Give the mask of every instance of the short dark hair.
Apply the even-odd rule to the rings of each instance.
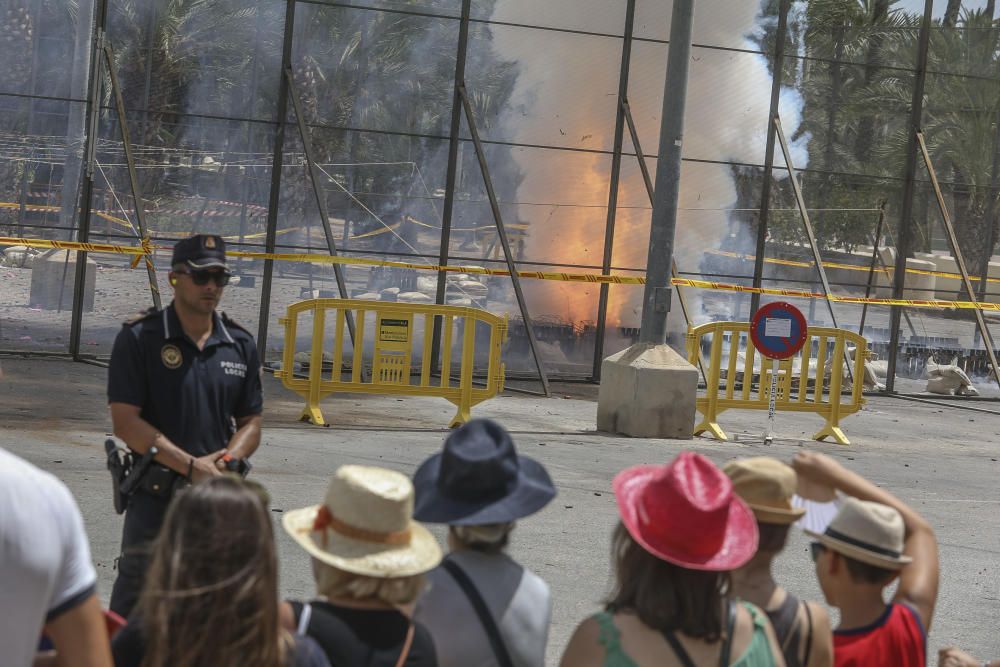
[[[633,539],[620,522],[614,533],[612,548],[612,559],[615,565],[615,586],[606,603],[606,610],[613,613],[626,610],[633,611],[646,626],[661,632],[679,631],[688,636],[702,639],[708,642],[718,641],[724,635],[723,603],[730,586],[729,572],[703,571],[687,569],[658,558],[648,552]]]
[[[759,537],[758,552],[777,553],[783,550],[786,544],[791,524],[785,524],[767,523],[758,521],[758,531]]]
[[[844,555],[840,554],[844,561],[850,577],[854,583],[861,584],[887,584],[899,574],[899,570],[893,570],[877,566],[854,559]]]

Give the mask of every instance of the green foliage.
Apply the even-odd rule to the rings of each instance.
[[[786,61],[785,82],[800,91],[804,102],[803,121],[796,136],[808,136],[808,170],[803,177],[803,189],[808,205],[819,209],[872,208],[882,200],[889,201],[889,220],[898,215],[905,164],[920,18],[901,9],[897,0],[814,0],[796,4],[786,54],[805,56],[790,71]],[[939,178],[943,183],[964,254],[974,267],[988,254],[989,228],[997,225],[995,188],[1000,114],[1000,24],[983,11],[966,11],[950,26],[936,20],[931,35],[922,127]],[[847,249],[869,241],[877,217],[827,211],[815,215],[816,234],[822,247]],[[792,216],[773,216],[768,228],[776,240],[799,241],[801,223]],[[774,208],[794,206],[789,187],[777,187]],[[929,250],[929,230],[921,229],[924,250]],[[777,2],[769,2],[768,11],[777,12]],[[924,210],[926,202],[917,202],[915,210]],[[928,178],[921,165],[917,178]],[[923,220],[908,223],[924,225]]]

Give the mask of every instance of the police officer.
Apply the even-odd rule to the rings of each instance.
[[[180,241],[174,246],[169,281],[175,293],[172,303],[160,311],[153,309],[126,323],[115,340],[109,367],[108,398],[115,434],[138,456],[156,447],[155,461],[143,476],[125,514],[121,555],[110,604],[112,610],[126,618],[137,600],[148,563],[149,548],[160,527],[174,488],[224,473],[227,461],[247,459],[258,447],[261,434],[262,394],[259,357],[251,334],[216,309],[230,277],[223,238],[212,235],[196,235]]]

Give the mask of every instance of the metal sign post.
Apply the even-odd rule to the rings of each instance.
[[[777,385],[777,378],[779,370],[779,360],[775,357],[772,361],[772,367],[770,388],[768,414],[768,424],[764,439],[764,445],[772,445],[773,439]]]
[[[774,422],[776,408],[777,382],[780,360],[791,358],[800,351],[808,336],[808,327],[802,313],[793,305],[783,302],[772,302],[760,308],[753,316],[750,326],[750,338],[753,345],[762,355],[772,360],[767,429],[764,436],[764,444],[769,445],[773,442]],[[808,359],[803,358],[802,363],[808,365]]]

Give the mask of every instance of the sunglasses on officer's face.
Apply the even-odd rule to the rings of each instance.
[[[811,555],[813,562],[818,562],[819,556],[827,550],[827,547],[823,544],[819,542],[811,542],[810,545]]]
[[[197,270],[191,270],[189,271],[181,271],[176,273],[190,276],[193,283],[198,286],[202,286],[207,285],[210,280],[213,280],[218,287],[225,287],[229,282],[231,274],[225,271]]]

